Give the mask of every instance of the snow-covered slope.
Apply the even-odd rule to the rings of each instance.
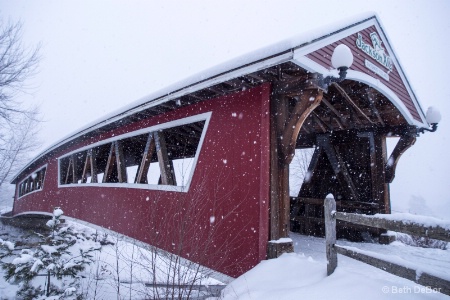
[[[332,299],[450,299],[449,297],[437,291],[417,284],[344,256],[338,255],[338,269],[330,276],[326,277],[325,241],[321,238],[309,237],[291,233],[291,237],[294,243],[295,253],[285,254],[277,259],[263,261],[253,269],[236,279],[225,288],[220,299]],[[101,231],[70,221],[68,223],[80,236],[76,247],[83,247],[83,243],[92,243],[93,237],[107,242],[95,256],[97,263],[90,266],[84,273],[85,277],[79,291],[89,299],[114,299],[119,292],[122,299],[143,299],[150,294],[150,288],[144,283],[151,282],[152,267],[163,273],[157,281],[164,281],[166,272],[161,271],[171,264],[170,258],[159,256],[150,249],[144,249],[117,236]],[[379,255],[407,265],[414,265],[418,269],[446,278],[450,278],[450,250],[420,248],[406,245],[400,242],[395,242],[389,245],[383,245],[372,243],[354,243],[338,239],[338,244],[376,253]],[[4,271],[0,271],[0,299],[14,299],[18,286],[2,280]],[[14,242],[21,238],[27,238],[22,231],[11,227],[0,225],[0,238]],[[187,276],[196,276],[199,283],[209,285],[222,284],[216,280],[185,270],[181,265],[177,269]],[[40,277],[35,283],[44,285],[44,278]]]

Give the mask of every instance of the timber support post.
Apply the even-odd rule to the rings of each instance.
[[[299,132],[305,120],[320,103],[322,99],[323,91],[317,87],[316,75],[315,74],[305,79],[294,81],[284,81],[280,80],[274,87],[271,98],[271,130],[270,137],[271,141],[270,150],[271,155],[270,162],[270,238],[268,245],[267,258],[275,258],[286,252],[293,252],[293,247],[292,240],[289,239],[290,219],[289,171],[289,165],[295,154],[295,148]]]

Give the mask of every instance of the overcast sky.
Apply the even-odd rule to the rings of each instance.
[[[391,186],[391,199],[394,210],[418,212],[417,207],[430,214],[450,219],[449,166],[449,131],[450,91],[449,86],[450,54],[450,1],[443,0],[401,1],[392,0],[336,1],[90,1],[15,1],[0,0],[0,20],[22,21],[24,31],[23,42],[30,46],[42,42],[42,59],[39,72],[32,82],[33,89],[29,95],[20,95],[24,100],[39,104],[45,121],[41,129],[42,150],[68,134],[108,113],[188,76],[252,51],[327,24],[341,20],[366,11],[373,11],[377,13],[408,79],[425,111],[431,105],[440,108],[443,118],[437,132],[422,135],[400,160],[394,182]],[[425,199],[428,208],[420,204],[419,198]]]

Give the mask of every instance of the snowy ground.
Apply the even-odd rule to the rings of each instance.
[[[338,254],[338,267],[332,275],[327,278],[326,273],[325,243],[323,238],[309,237],[291,233],[291,237],[294,241],[295,253],[282,255],[279,259],[264,261],[257,266],[231,283],[224,291],[224,299],[345,299],[362,299],[366,300],[377,299],[450,299],[450,297],[416,284],[411,281],[404,279],[344,256]],[[395,260],[404,260],[406,264],[410,263],[425,271],[440,275],[446,278],[450,277],[450,250],[428,249],[409,246],[396,241],[390,245],[384,245],[368,243],[354,243],[338,240],[339,245],[356,247],[360,249],[390,256]]]
[[[450,297],[347,257],[338,255],[338,269],[331,276],[327,277],[324,239],[299,235],[291,233],[295,248],[295,253],[282,255],[279,259],[264,261],[248,272],[235,280],[224,289],[221,299],[362,299],[366,300],[377,299],[450,299]],[[68,220],[68,225],[73,226],[77,232],[84,233],[84,237],[91,237],[96,234],[98,239],[111,242],[103,246],[101,251],[95,254],[97,263],[92,265],[82,273],[85,277],[81,286],[81,292],[86,299],[148,299],[154,290],[144,283],[151,282],[152,275],[156,274],[158,282],[163,282],[167,276],[167,269],[173,262],[173,257],[163,256],[125,240],[119,236],[98,232],[94,229]],[[382,245],[370,243],[355,243],[339,240],[338,244],[376,253],[407,265],[415,265],[420,270],[432,273],[444,278],[450,278],[450,250],[430,249],[409,246],[397,241],[389,245]],[[32,239],[32,234],[11,227],[0,225],[0,239],[14,241]],[[0,299],[14,299],[18,286],[5,281],[1,275],[0,282]],[[213,285],[221,283],[216,280],[204,277],[177,264],[177,271],[187,277],[194,276],[201,278],[197,283]],[[44,284],[44,277],[36,279],[36,284]],[[85,242],[92,243],[89,239],[85,238]],[[204,294],[193,293],[199,296]],[[160,288],[161,293],[166,292]]]
[[[83,277],[77,291],[84,299],[162,299],[173,296],[177,298],[179,294],[195,297],[209,295],[209,291],[198,291],[195,286],[200,285],[216,285],[222,283],[205,275],[208,270],[197,265],[188,265],[177,257],[150,247],[144,247],[140,244],[134,243],[120,235],[116,235],[106,230],[102,232],[90,227],[66,219],[64,226],[70,226],[79,238],[76,244],[71,247],[71,251],[75,253],[81,249],[94,244],[103,243],[101,250],[93,253],[95,262],[80,273]],[[16,245],[15,253],[17,258],[22,248],[33,249],[39,240],[33,232],[5,225],[0,223],[0,243],[7,241]],[[0,299],[16,299],[16,293],[19,288],[19,284],[5,281],[3,277],[6,272],[0,268]],[[45,277],[35,277],[32,282],[32,286],[40,286],[45,290]],[[64,276],[62,282],[52,277],[52,284],[64,287]],[[155,289],[152,284],[169,282],[169,287],[160,284]],[[8,257],[1,260],[5,262],[11,262],[14,257]],[[37,299],[60,299],[57,297],[41,297]],[[182,288],[170,288],[171,283]],[[75,299],[74,295],[62,299]]]

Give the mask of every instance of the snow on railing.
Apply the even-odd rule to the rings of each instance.
[[[336,212],[336,219],[349,222],[356,224],[373,227],[419,236],[421,236],[450,242],[450,221],[446,221],[431,217],[414,215],[405,213],[389,214],[364,215],[352,213],[348,213]]]
[[[444,294],[450,295],[450,278],[443,278],[442,274],[431,274],[418,269],[408,263],[396,260],[388,256],[381,256],[376,253],[368,251],[364,251],[353,247],[347,247],[336,245],[336,220],[339,220],[361,225],[379,228],[408,234],[436,239],[450,242],[450,221],[445,221],[430,217],[405,214],[384,215],[382,214],[370,215],[336,212],[336,203],[334,199],[326,198],[324,204],[326,245],[327,263],[327,275],[331,275],[337,267],[337,253],[344,255],[373,266],[395,275],[405,278]]]

